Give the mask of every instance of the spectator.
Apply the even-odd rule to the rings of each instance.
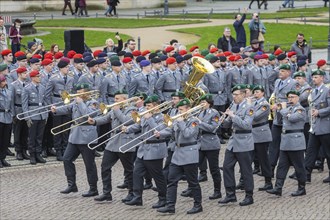
[[[217,47],[214,43],[209,43],[208,45],[208,49],[209,51],[214,48],[218,48]]]
[[[245,7],[243,11],[243,16],[242,16],[239,14],[238,13],[235,17],[235,23],[234,21],[233,25],[235,29],[236,34],[237,46],[242,47],[246,47],[246,34],[245,29],[243,25],[244,22],[246,18],[246,14],[247,10]]]
[[[302,33],[298,33],[296,42],[291,45],[291,47],[290,51],[294,51],[296,52],[298,57],[302,55],[304,55],[309,58],[308,59],[310,63],[312,62],[311,55],[311,49],[308,45],[305,39],[304,38],[304,34]]]
[[[79,7],[79,0],[75,0],[75,14],[77,15]]]
[[[26,56],[28,60],[34,55],[36,54],[40,54],[42,57],[45,51],[43,44],[41,44],[34,42],[28,42],[28,50],[26,52]]]
[[[6,44],[5,34],[4,33],[0,33],[0,53],[4,50],[8,49],[7,42]]]
[[[51,52],[54,56],[55,54],[55,53],[59,52],[59,46],[56,44],[52,44],[50,50],[50,54]]]
[[[284,0],[283,4],[281,5],[285,8],[288,3],[289,5],[289,7],[294,8],[294,0]]]
[[[264,9],[267,10],[268,3],[267,0],[262,0],[262,1],[259,6],[259,10],[264,3]]]
[[[73,8],[72,10],[71,0],[64,0],[64,6],[62,11],[62,15],[65,16],[66,14],[65,15],[65,11],[67,7],[68,5],[71,12],[73,16],[74,15]]]
[[[260,9],[260,5],[259,2],[260,4],[259,0],[251,0],[249,5],[249,9],[251,9],[251,5],[252,5],[254,1],[257,1],[258,9]]]
[[[237,45],[236,40],[231,36],[231,32],[230,28],[226,27],[225,28],[223,34],[223,36],[218,39],[218,43],[217,45],[218,49],[220,49],[225,52],[226,51],[231,51],[233,47]]]
[[[112,11],[114,11],[114,15],[116,16],[117,15],[116,10],[116,6],[120,3],[119,0],[109,0],[110,2],[111,9],[109,13],[110,13],[110,16],[112,16]]]
[[[5,40],[6,45],[7,43],[7,35],[6,28],[4,24],[4,20],[0,15],[0,34],[4,34]]]
[[[260,42],[256,39],[255,39],[251,41],[251,45],[245,48],[244,48],[243,52],[249,52],[253,53],[251,52],[255,53],[261,51],[259,52],[263,52],[263,50],[260,45]]]
[[[266,33],[266,29],[262,21],[260,21],[259,14],[257,13],[253,13],[252,19],[249,24],[250,34],[250,41],[254,40],[258,40],[260,44],[261,48],[263,48],[263,45],[264,39],[262,39],[264,34]]]
[[[88,16],[87,7],[86,0],[79,0],[79,10],[78,17],[79,17],[83,15],[83,11],[85,12],[85,16],[88,17],[90,16]]]
[[[21,34],[21,25],[22,21],[20,19],[16,19],[14,22],[14,25],[10,27],[9,32],[9,37],[11,42],[11,46],[12,52],[14,55],[16,52],[21,50],[21,39],[24,37]],[[14,63],[16,61],[15,57],[14,59]]]
[[[125,52],[129,52],[131,53],[135,50],[136,46],[136,43],[134,39],[128,39],[126,44],[128,45],[125,47]]]
[[[327,7],[327,2],[329,2],[329,0],[323,0],[324,2],[324,7]]]
[[[108,6],[108,8],[104,14],[104,15],[108,17],[112,16],[113,15],[109,13],[112,11],[111,0],[106,0],[106,2]]]
[[[103,52],[107,53],[112,52],[113,52],[117,53],[123,49],[123,42],[119,35],[116,35],[115,37],[118,41],[118,46],[116,47],[113,40],[111,38],[107,39],[105,43],[106,43],[106,47],[104,47]]]

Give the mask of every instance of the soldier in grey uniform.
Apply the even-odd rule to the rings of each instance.
[[[268,65],[266,65],[266,69],[268,78],[269,90],[269,91],[271,95],[274,91],[274,85],[277,78],[278,80],[279,71],[277,67],[278,67],[276,63],[276,59],[275,55],[271,54],[268,57]]]
[[[186,115],[177,119],[171,128],[167,128],[159,132],[155,132],[156,137],[162,138],[174,135],[176,144],[175,148],[169,169],[167,195],[167,199],[165,207],[160,208],[156,211],[163,213],[175,213],[175,208],[177,197],[177,191],[178,183],[184,173],[185,175],[189,186],[192,190],[192,195],[194,199],[194,204],[193,208],[187,211],[187,214],[194,214],[203,211],[202,204],[202,195],[200,186],[198,180],[198,168],[200,143],[198,141],[199,125],[199,121],[197,118],[190,115]],[[190,103],[189,99],[185,98],[178,103],[177,106],[180,114],[187,112],[190,108]]]
[[[129,95],[131,98],[134,94],[139,93],[145,93],[149,96],[153,94],[154,94],[154,89],[156,82],[156,80],[154,76],[151,71],[151,65],[150,61],[146,60],[140,61],[140,65],[142,69],[142,71],[133,75],[131,81],[129,85]]]
[[[290,195],[295,196],[299,196],[306,195],[305,185],[306,181],[306,174],[304,166],[304,152],[306,148],[306,144],[303,132],[306,116],[305,109],[300,105],[299,101],[299,97],[300,93],[294,90],[288,92],[287,95],[289,102],[281,102],[282,108],[280,112],[283,117],[283,125],[281,139],[279,162],[276,173],[276,180],[274,189],[267,190],[268,193],[273,194],[280,196],[282,195],[282,188],[289,169],[292,163],[294,167],[297,176],[298,182],[298,190]]]
[[[103,79],[109,72],[110,74],[109,68],[110,64],[108,60],[109,59],[103,58],[99,58],[97,59],[98,67],[99,67],[98,70],[98,74],[101,75],[101,79]]]
[[[158,208],[164,206],[166,201],[166,183],[165,178],[162,172],[163,164],[163,159],[167,156],[167,152],[166,139],[153,137],[150,139],[142,142],[138,150],[134,168],[133,173],[133,191],[134,197],[129,201],[125,202],[126,205],[142,206],[143,178],[147,170],[151,176],[154,180],[156,184],[159,199],[157,203],[152,206],[152,208]],[[148,131],[157,127],[158,130],[161,130],[165,128],[165,124],[163,124],[164,119],[162,114],[158,110],[154,110],[156,111],[145,113],[139,125],[138,123],[137,123],[128,127],[125,126],[121,129],[128,134],[137,132],[141,130],[142,135],[141,138],[145,139],[153,135],[151,132],[147,133]],[[159,102],[159,99],[157,95],[152,95],[147,98],[144,103],[147,110],[149,110],[157,106]]]
[[[82,75],[86,74],[84,66],[84,62],[82,58],[74,58],[73,68],[72,69],[74,81],[74,85],[76,85],[77,84],[79,80]]]
[[[223,165],[224,184],[226,191],[226,197],[218,202],[221,204],[226,204],[230,202],[236,202],[237,200],[235,193],[235,180],[234,171],[235,165],[238,161],[243,178],[246,196],[244,200],[238,204],[242,206],[253,204],[253,192],[254,186],[252,168],[251,164],[252,162],[252,152],[254,148],[254,144],[252,132],[252,123],[254,115],[254,110],[252,106],[248,104],[245,98],[245,87],[238,85],[232,88],[232,92],[234,103],[231,107],[226,110],[225,115],[228,117],[223,116],[220,120],[221,126],[228,127],[232,127],[233,131],[232,135],[229,140],[225,154]]]
[[[161,61],[160,58],[156,57],[155,57],[150,60],[150,61],[152,65],[152,73],[154,76],[156,80],[156,83],[162,74],[163,74]]]
[[[27,58],[24,52],[20,51],[18,52],[16,52],[15,55],[17,62],[17,68],[20,67],[25,67],[29,70],[28,64],[27,62]],[[11,70],[8,76],[11,79],[6,81],[8,82],[6,83],[10,83],[16,80],[17,80],[18,76],[16,70],[16,68]]]
[[[18,74],[18,79],[11,84],[11,89],[14,94],[14,98],[13,99],[15,111],[14,116],[13,122],[15,125],[13,129],[15,150],[17,152],[16,157],[18,160],[29,159],[31,159],[30,158],[26,151],[28,150],[28,128],[25,120],[17,120],[16,115],[21,113],[23,112],[22,107],[22,96],[23,88],[28,85],[27,84],[26,80],[28,75],[27,69],[24,67],[20,67],[16,70]]]
[[[279,155],[280,149],[281,136],[283,123],[283,118],[280,113],[280,109],[277,104],[283,102],[287,102],[286,93],[292,90],[296,89],[297,82],[290,77],[291,71],[289,64],[282,64],[279,68],[279,79],[276,80],[274,89],[275,103],[270,109],[275,112],[275,117],[273,121],[272,130],[271,128],[272,133],[272,137],[273,141],[269,144],[269,156],[272,169],[273,173],[275,168],[276,167]]]
[[[179,56],[176,57],[177,67],[177,71],[180,73],[182,81],[185,82],[187,81],[189,77],[189,73],[190,73],[188,69],[184,67],[186,62],[183,57],[179,55]]]
[[[76,183],[76,170],[74,162],[81,153],[86,169],[87,179],[90,187],[89,191],[81,195],[84,197],[90,197],[98,195],[97,184],[98,179],[94,151],[88,148],[87,144],[91,142],[97,138],[97,132],[96,127],[89,125],[87,122],[79,126],[70,129],[70,133],[67,147],[63,156],[64,169],[68,184],[68,187],[59,193],[67,194],[78,191]],[[54,115],[58,115],[72,113],[72,117],[74,121],[73,125],[81,123],[87,120],[88,117],[95,117],[98,112],[98,103],[94,100],[89,97],[91,96],[84,94],[86,95],[77,96],[73,102],[66,106],[61,108],[56,108],[56,106],[52,106],[51,109]],[[87,84],[79,84],[75,87],[77,94],[86,92],[90,90],[90,86]],[[86,118],[75,120],[75,119],[85,115]]]
[[[22,95],[22,109],[24,113],[24,117],[26,118],[27,126],[29,127],[28,140],[28,148],[30,156],[30,163],[34,166],[37,162],[41,163],[47,162],[41,157],[43,135],[46,122],[48,115],[47,111],[45,114],[45,109],[40,107],[44,106],[46,101],[45,91],[45,87],[41,84],[40,73],[36,70],[30,72],[31,83],[23,88]],[[31,110],[39,108],[41,109],[31,112]],[[32,115],[39,113],[41,113],[34,116]]]
[[[83,83],[88,84],[91,86],[91,90],[99,90],[100,88],[103,77],[99,74],[98,69],[98,62],[95,60],[93,60],[88,63],[87,62],[88,72],[84,74],[79,78],[78,83],[81,84]]]
[[[52,76],[53,72],[52,73],[53,65],[53,61],[49,59],[44,59],[41,63],[42,69],[40,71],[41,77],[40,75],[41,79],[41,84],[46,87],[51,76]]]
[[[122,200],[122,202],[130,201],[133,196],[133,161],[133,156],[135,149],[131,149],[128,153],[120,153],[119,147],[129,142],[134,138],[134,134],[121,133],[120,135],[115,137],[108,142],[105,149],[101,166],[101,170],[103,186],[103,194],[99,196],[94,199],[96,201],[111,201],[112,199],[111,190],[112,192],[112,185],[111,181],[112,177],[112,167],[116,164],[119,159],[124,169],[124,174],[127,181],[129,191],[127,197]],[[90,124],[98,125],[110,122],[110,120],[112,124],[112,128],[119,128],[117,130],[113,131],[111,135],[115,135],[120,132],[121,132],[120,125],[128,125],[133,123],[131,115],[132,111],[136,111],[135,107],[126,105],[120,106],[118,105],[113,107],[111,111],[106,115],[93,120],[89,120]],[[121,102],[127,100],[128,96],[127,92],[124,90],[115,92],[115,102]],[[132,144],[128,146],[132,146],[136,143],[132,143]]]
[[[59,71],[52,75],[49,80],[46,89],[45,98],[47,105],[52,105],[50,104],[56,105],[57,103],[61,103],[62,99],[61,100],[61,95],[62,91],[66,91],[72,95],[74,88],[74,80],[72,76],[68,75],[69,71],[69,59],[65,58],[62,58],[57,65]],[[61,161],[63,160],[63,156],[65,149],[68,144],[69,131],[67,131],[53,137],[54,147],[56,151],[57,160]],[[71,114],[65,115],[53,116],[53,127],[55,127],[65,123],[71,120]],[[66,130],[69,126],[69,125],[61,127]]]
[[[318,69],[312,73],[314,87],[311,93],[310,113],[311,117],[311,127],[308,145],[305,160],[305,166],[307,173],[307,182],[311,182],[311,173],[313,168],[319,151],[321,146],[323,146],[328,163],[329,168],[330,154],[330,149],[329,145],[330,141],[330,88],[325,85],[324,80],[325,73],[321,70]],[[330,174],[329,172],[329,177],[323,181],[325,182],[329,182]]]
[[[129,86],[132,79],[133,73],[133,65],[134,67],[133,61],[131,57],[126,57],[121,61],[123,62],[123,66],[122,73],[126,78],[127,86]],[[125,89],[128,91],[129,89],[130,88]]]
[[[14,102],[13,103],[14,94],[12,91],[7,88],[7,84],[6,79],[4,75],[0,74],[0,141],[0,168],[12,166],[5,159],[7,154],[7,150],[10,144],[11,132],[13,117],[15,115]]]
[[[252,84],[252,72],[248,69],[243,68],[243,60],[241,56],[239,55],[237,56],[235,56],[235,66],[228,70],[228,72],[230,79],[231,87],[233,87],[238,84]]]
[[[155,87],[156,92],[162,102],[165,101],[170,101],[171,99],[171,94],[174,92],[180,91],[180,90],[182,86],[182,79],[180,73],[176,71],[177,63],[176,64],[176,59],[172,57],[168,57],[166,61],[168,68],[167,72],[163,73],[159,79],[158,80]]]
[[[254,56],[254,61],[256,65],[256,67],[251,69],[253,76],[252,84],[256,85],[260,85],[263,86],[265,93],[265,98],[267,99],[269,98],[271,94],[270,93],[269,84],[268,73],[264,65],[265,61],[265,58],[262,56],[264,55],[258,55]]]

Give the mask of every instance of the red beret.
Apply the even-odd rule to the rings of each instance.
[[[220,53],[218,53],[217,56],[224,56],[226,55],[222,52]]]
[[[51,52],[50,54],[49,52],[44,55],[44,59],[49,59],[53,60],[53,56]]]
[[[150,50],[146,50],[141,53],[142,56],[146,56],[146,55],[151,53]]]
[[[320,67],[326,64],[326,60],[322,59],[318,61],[317,62],[317,66]]]
[[[170,57],[166,59],[166,64],[171,64],[176,63],[176,59],[174,57]]]
[[[70,60],[68,58],[64,57],[60,59],[60,61],[65,62],[69,64],[70,62]]]
[[[229,51],[225,51],[227,52],[224,52],[224,55],[227,57],[233,54]]]
[[[73,57],[73,59],[82,59],[83,57],[83,55],[79,53],[76,53]]]
[[[123,59],[123,63],[128,63],[132,61],[132,58],[128,57],[126,57]]]
[[[197,53],[193,55],[195,56],[193,57],[199,57],[204,58],[204,56],[200,55],[202,54]]]
[[[40,59],[38,60],[42,59],[42,56],[39,54],[35,54],[31,57],[33,58]]]
[[[290,58],[295,55],[296,55],[296,52],[295,51],[292,51],[288,52],[288,57]]]
[[[46,66],[54,62],[50,59],[45,59],[41,62],[41,66]]]
[[[270,57],[266,54],[262,54],[263,59],[268,59]]]
[[[184,50],[180,50],[179,53],[182,57],[183,56],[187,54],[187,51],[183,49]]]
[[[19,74],[20,74],[27,71],[26,67],[20,67],[15,71]]]
[[[94,58],[95,57],[98,57],[100,53],[104,52],[101,50],[95,50],[93,53]]]
[[[15,57],[17,58],[18,57],[25,56],[25,53],[21,51],[19,51],[15,53]]]
[[[262,56],[264,55],[255,55],[254,58],[255,60],[266,59]]]
[[[235,56],[234,57],[234,61],[237,61],[242,59],[243,58],[239,55]]]
[[[168,53],[174,50],[175,48],[173,46],[169,46],[165,48],[165,52]]]
[[[275,56],[277,56],[283,53],[283,52],[279,47],[274,53]]]
[[[39,71],[35,70],[30,72],[30,77],[34,77],[39,75]]]
[[[67,57],[70,59],[72,59],[76,53],[74,50],[70,50],[69,52],[68,50]]]
[[[137,57],[138,56],[142,55],[140,54],[142,53],[138,50],[136,50],[132,52],[132,55]]]
[[[58,53],[55,53],[54,57],[55,59],[59,59],[63,57],[65,55],[61,52],[56,52]]]
[[[2,57],[3,56],[6,56],[11,53],[12,53],[12,51],[8,49],[4,50],[1,52]]]
[[[192,46],[189,51],[192,52],[200,47],[196,46]]]
[[[234,55],[230,55],[228,58],[228,60],[232,62],[235,61],[235,56]]]
[[[218,51],[218,48],[212,48],[212,50],[211,48],[209,52],[211,53],[214,53]]]

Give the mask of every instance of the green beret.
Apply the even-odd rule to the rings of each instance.
[[[90,87],[90,85],[86,83],[80,83],[82,84],[77,84],[75,87],[76,90],[87,89],[91,88]]]
[[[279,68],[281,70],[282,69],[287,70],[291,70],[291,69],[290,65],[286,64],[282,64]]]
[[[249,84],[245,84],[246,89],[253,90],[254,86]]]
[[[176,106],[177,107],[183,106],[186,105],[190,105],[190,102],[188,98],[185,98],[179,102]]]
[[[201,51],[201,55],[205,57],[206,56],[209,54],[209,50],[208,49],[204,49]]]
[[[125,90],[119,90],[115,92],[114,95],[118,95],[127,94],[129,93]]]
[[[263,92],[264,92],[264,87],[261,85],[255,85],[252,91],[255,92],[253,91],[259,90]]]
[[[295,95],[300,96],[300,92],[299,92],[295,90],[290,90],[292,91],[287,92],[286,96],[288,97],[290,94],[294,94]]]
[[[319,69],[316,70],[315,69],[312,73],[312,76],[317,75],[319,75],[324,76],[325,74],[325,72]]]
[[[8,68],[7,64],[3,64],[5,63],[1,64],[0,65],[0,72],[1,72],[7,69]]]
[[[148,94],[144,93],[141,92],[134,95],[136,97],[143,98],[141,99],[145,100],[147,99],[147,95]]]
[[[159,101],[159,97],[156,95],[153,95],[149,96],[145,99],[144,104],[150,104],[148,103],[158,102]]]
[[[205,95],[201,96],[200,101],[204,100],[208,102],[213,102],[213,96],[210,94],[203,94]]]
[[[257,54],[254,52],[252,53],[251,53],[249,57],[252,59],[254,59],[254,56]]]
[[[306,77],[306,74],[304,72],[300,71],[301,72],[296,72],[293,74],[293,78],[298,77]]]
[[[116,61],[120,61],[119,57],[116,55],[112,55],[114,56],[111,56],[109,60],[110,60],[110,62]]]
[[[235,85],[232,89],[232,93],[233,92],[237,90],[241,90],[246,89],[246,86],[243,84],[239,84]]]
[[[268,60],[271,61],[275,60],[276,58],[276,56],[272,54],[270,54]]]
[[[183,92],[179,91],[175,92],[174,91],[171,95],[171,97],[175,97],[174,96],[184,99],[182,98],[185,98],[185,94]]]

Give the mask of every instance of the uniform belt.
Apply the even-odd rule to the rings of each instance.
[[[107,94],[108,97],[112,97],[113,99],[114,95],[112,94]]]
[[[144,143],[149,144],[158,143],[162,143],[166,142],[166,139],[161,139],[157,140],[148,140]]]
[[[220,94],[218,95],[222,94],[222,91],[218,91],[216,92],[211,92],[209,93],[213,95],[217,95]]]
[[[297,133],[304,132],[304,130],[300,129],[296,129],[298,130],[282,130],[283,135],[284,134],[293,133]]]
[[[163,92],[176,92],[178,90],[165,90],[167,89],[163,90]]]
[[[141,134],[141,132],[134,132],[134,136],[135,135]]]
[[[61,95],[57,94],[53,94],[54,97],[61,98]]]
[[[22,105],[20,104],[13,104],[17,107],[22,107]]]
[[[233,133],[238,134],[244,134],[251,133],[251,130],[234,130]]]
[[[29,103],[28,106],[42,106],[42,103]]]
[[[257,124],[252,125],[252,128],[259,127],[270,123],[267,121],[265,121],[265,122]]]
[[[182,147],[196,145],[197,143],[197,141],[193,142],[185,143],[177,144],[178,147]]]
[[[215,135],[215,133],[204,131],[201,132],[202,135],[206,134],[210,134]]]
[[[0,112],[10,112],[12,110],[8,109],[0,109]]]

